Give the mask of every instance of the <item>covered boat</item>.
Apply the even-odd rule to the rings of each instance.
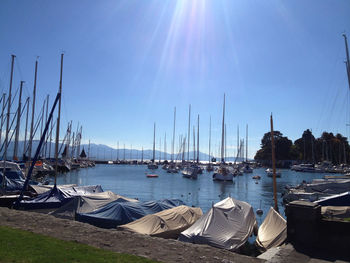
[[[114,228],[120,225],[126,224],[138,219],[149,214],[152,214],[184,204],[181,200],[175,199],[167,199],[159,201],[135,202],[118,202],[118,200],[111,202],[100,208],[94,211],[86,213],[76,213],[76,220],[94,225],[103,228]]]
[[[110,191],[104,192],[91,194],[84,196],[76,196],[65,205],[50,213],[52,215],[56,217],[74,220],[77,213],[86,213],[91,212],[97,210],[105,205],[114,201],[123,202],[138,202],[138,200],[125,197],[114,193]]]
[[[22,200],[16,208],[24,210],[33,210],[41,212],[49,212],[62,206],[68,203],[75,196],[79,196],[91,194],[96,193],[103,192],[102,188],[99,184],[95,186],[89,186],[69,187],[63,188],[55,186],[50,190],[38,195],[38,196],[29,200]]]
[[[350,206],[350,192],[344,192],[344,193],[333,195],[332,195],[328,197],[321,198],[320,200],[314,202],[322,206]]]
[[[199,244],[204,244],[233,251],[237,250],[246,243],[249,237],[257,227],[257,223],[253,209],[248,203],[229,197],[215,204],[211,209],[189,228],[180,234],[179,239],[181,241]]]
[[[137,220],[125,225],[118,227],[120,229],[138,233],[143,234],[160,237],[167,238],[177,238],[180,233],[188,228],[200,218],[203,214],[201,208],[195,208],[182,205],[177,207],[176,207],[159,212],[155,214],[147,215]]]
[[[271,207],[267,215],[262,224],[259,228],[255,244],[262,250],[266,250],[280,245],[286,240],[287,236],[287,224],[285,219],[277,212]]]

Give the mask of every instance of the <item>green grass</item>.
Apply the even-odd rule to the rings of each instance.
[[[56,262],[60,263],[71,262],[89,262],[93,263],[106,262],[156,262],[142,257],[125,254],[117,253],[74,242],[64,241],[46,236],[2,226],[0,226],[0,262],[19,262],[24,263],[31,262],[48,262],[52,263]]]

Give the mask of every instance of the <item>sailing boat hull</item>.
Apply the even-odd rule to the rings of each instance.
[[[214,173],[213,176],[213,180],[218,181],[233,181],[233,177],[234,177],[232,173],[223,174],[221,173]]]

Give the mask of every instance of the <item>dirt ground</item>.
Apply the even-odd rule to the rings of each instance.
[[[152,237],[148,236],[116,230],[110,230],[98,228],[91,225],[75,221],[56,218],[49,215],[31,212],[18,211],[0,207],[0,225],[21,229],[54,237],[59,239],[78,242],[113,251],[141,256],[163,262],[222,262],[226,263],[233,262],[263,262],[263,260],[238,254],[204,245],[197,245],[178,241]]]

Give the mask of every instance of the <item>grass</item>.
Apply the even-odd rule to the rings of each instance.
[[[61,263],[70,262],[78,263],[79,262],[89,262],[94,263],[105,262],[125,262],[129,263],[140,262],[156,262],[154,261],[140,257],[131,255],[113,252],[74,242],[64,241],[38,234],[2,226],[0,226],[0,262],[10,262],[31,263],[38,262],[42,263],[47,262],[53,263],[57,262]]]

